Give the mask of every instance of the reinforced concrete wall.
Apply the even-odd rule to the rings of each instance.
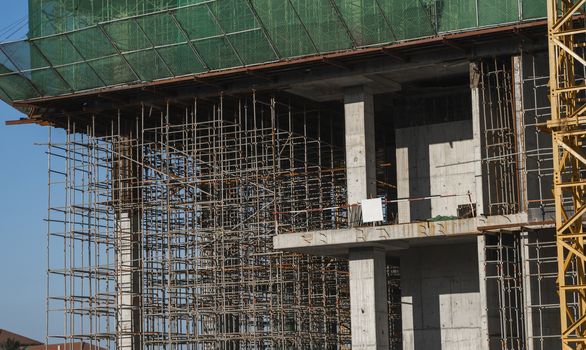
[[[401,291],[403,334],[403,350],[465,350],[482,348],[482,307],[479,280],[478,258],[476,242],[471,243],[463,243],[412,248],[401,255]]]
[[[475,194],[475,178],[472,121],[468,120],[459,121],[406,128],[396,130],[397,158],[397,190],[399,199],[405,199],[398,203],[398,211],[399,223],[405,223],[421,220],[426,220],[439,216],[458,216],[458,206],[476,202]]]

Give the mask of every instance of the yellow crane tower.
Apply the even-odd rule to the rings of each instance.
[[[584,226],[582,218],[586,211],[586,200],[584,196],[586,185],[586,155],[583,150],[583,145],[586,134],[586,81],[584,77],[586,70],[586,28],[584,24],[584,8],[586,0],[547,0],[550,74],[550,91],[552,115],[547,127],[552,135],[554,178],[554,192],[556,211],[556,223],[558,278],[561,324],[562,350],[577,349],[586,350],[586,258]]]

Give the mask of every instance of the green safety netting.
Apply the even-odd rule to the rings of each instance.
[[[0,98],[10,102],[64,94],[122,84],[129,84],[277,61],[297,57],[385,44],[444,33],[540,18],[546,15],[545,1],[541,0],[124,0],[29,0],[29,40],[0,44]]]

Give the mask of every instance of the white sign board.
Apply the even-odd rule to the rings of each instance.
[[[362,219],[363,223],[370,223],[374,222],[383,221],[383,215],[382,198],[375,198],[373,199],[366,199],[361,201],[362,207]]]

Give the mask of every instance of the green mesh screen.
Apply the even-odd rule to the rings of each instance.
[[[390,43],[440,34],[545,17],[545,1],[539,0],[123,0],[29,0],[29,40],[0,44],[0,98],[10,101],[57,95],[115,85],[136,83],[270,62],[304,56]]]

